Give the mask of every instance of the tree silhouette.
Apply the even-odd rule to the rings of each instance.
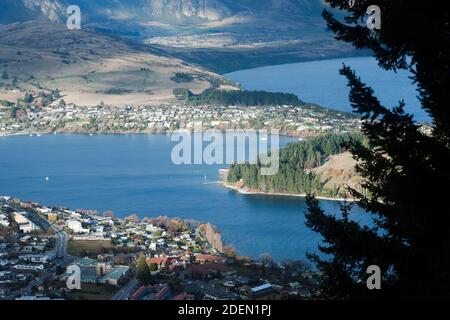
[[[450,234],[448,230],[450,219],[447,200],[447,188],[450,183],[450,118],[448,89],[449,85],[449,7],[439,7],[434,3],[415,0],[375,1],[358,0],[353,8],[349,8],[348,1],[327,0],[331,7],[346,10],[348,14],[343,23],[339,21],[326,9],[323,15],[329,27],[336,35],[337,39],[352,43],[355,47],[371,49],[381,68],[394,71],[402,69],[411,71],[411,79],[418,85],[418,93],[423,109],[427,111],[432,121],[432,132],[427,134],[404,109],[405,104],[402,100],[393,109],[382,106],[371,88],[363,83],[349,66],[344,66],[340,73],[347,77],[350,89],[350,101],[355,112],[360,113],[364,122],[362,131],[369,137],[371,149],[356,142],[346,144],[358,162],[357,171],[364,179],[362,185],[364,193],[349,189],[350,196],[359,199],[359,204],[370,215],[371,224],[362,225],[352,220],[344,205],[342,218],[326,214],[313,196],[308,197],[307,226],[322,235],[325,241],[318,247],[327,257],[310,254],[311,258],[323,273],[321,292],[323,297],[335,299],[382,298],[441,298],[450,296]],[[371,31],[363,23],[368,5],[378,5],[383,13],[381,30]],[[382,271],[382,290],[368,290],[366,286],[367,268],[372,265],[378,265]]]

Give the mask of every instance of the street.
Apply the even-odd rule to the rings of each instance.
[[[41,285],[55,274],[58,266],[66,268],[68,264],[74,260],[74,258],[67,254],[67,244],[69,237],[65,232],[60,230],[55,226],[35,213],[29,213],[30,218],[32,218],[34,222],[41,226],[45,226],[47,229],[51,229],[55,232],[56,240],[55,247],[55,251],[57,258],[62,260],[56,263],[53,267],[47,270],[29,283],[24,287],[12,293],[7,299],[12,300],[18,297],[30,294],[33,287],[37,287]]]
[[[111,300],[128,300],[131,294],[135,292],[138,288],[139,287],[139,283],[137,279],[133,278],[128,284],[123,287],[113,296]]]

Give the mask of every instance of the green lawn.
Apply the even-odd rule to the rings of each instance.
[[[110,300],[117,290],[109,286],[93,284],[84,284],[84,282],[81,286],[81,290],[75,290],[71,292],[71,297],[75,300]]]
[[[103,252],[111,250],[113,247],[111,241],[107,240],[94,241],[80,240],[72,240],[68,242],[67,250],[69,254],[73,256],[84,257],[84,256],[95,257],[99,254],[103,253]]]

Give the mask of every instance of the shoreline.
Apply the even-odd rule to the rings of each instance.
[[[181,133],[195,133],[195,131],[178,131],[144,132],[58,132],[20,132],[8,134],[0,134],[0,138],[7,137],[33,135],[31,136],[46,135],[65,135],[63,134],[72,135],[150,135],[159,134],[168,135],[176,132]],[[225,188],[239,193],[243,195],[260,195],[264,196],[287,197],[293,197],[306,198],[307,194],[278,193],[274,192],[266,192],[251,190],[244,188],[237,187],[226,182],[226,174],[221,173],[221,179],[218,184]],[[320,200],[340,202],[358,202],[358,200],[354,199],[335,198],[323,196],[315,196],[316,199]],[[291,138],[302,138],[301,136],[291,135],[288,133],[280,132],[280,136],[283,136]],[[238,130],[243,132],[248,131],[258,131],[254,129],[250,129],[246,130]],[[217,130],[224,133],[227,130]],[[226,171],[229,169],[222,169],[218,171],[224,170]]]
[[[0,138],[5,137],[21,136],[56,135],[116,135],[142,135],[165,134],[181,133],[192,134],[199,131],[187,130],[180,130],[172,131],[168,130],[166,131],[160,131],[138,132],[127,131],[117,132],[106,132],[72,131],[67,131],[59,132],[61,131],[28,132],[0,133]],[[303,139],[313,137],[315,136],[315,134],[307,135],[297,134],[293,134],[289,132],[280,132],[278,136],[286,136],[284,137]],[[238,130],[230,129],[209,129],[205,131],[213,131],[218,132],[225,133],[229,130],[233,130],[237,132],[259,132],[259,129],[236,129]]]
[[[174,133],[195,133],[195,131],[178,131],[144,132],[58,132],[22,132],[7,134],[0,134],[0,138],[7,137],[33,135],[33,136],[44,135],[65,135],[63,134],[72,135],[146,135],[161,134],[166,135]],[[260,195],[264,196],[287,197],[295,197],[306,198],[307,194],[275,193],[277,192],[266,192],[251,190],[244,188],[237,187],[226,182],[226,174],[221,173],[221,179],[218,184],[227,189],[235,191],[243,195]],[[316,199],[320,200],[340,202],[358,202],[358,200],[354,199],[335,198],[323,196],[315,196]],[[291,135],[288,133],[280,132],[280,136],[283,136],[291,138],[302,138],[301,136]],[[243,132],[248,131],[259,131],[254,129],[250,129],[246,130],[238,130]],[[217,130],[223,133],[227,130]],[[220,169],[224,171],[229,169]]]
[[[180,222],[183,224],[197,228],[201,228],[205,229],[205,239],[212,248],[221,254],[225,254],[226,249],[228,246],[222,239],[222,233],[218,226],[209,222],[201,221],[190,218],[183,218],[175,216],[162,215],[156,216],[150,216],[146,215],[140,217],[136,215],[117,215],[113,214],[112,219],[115,219],[121,222],[126,222],[126,221],[137,224],[142,223],[153,223],[157,221],[166,226],[171,223],[176,223]],[[19,203],[30,204],[36,208],[46,208],[57,207],[66,209],[75,212],[84,212],[88,214],[92,214],[94,216],[105,217],[105,215],[94,209],[84,209],[80,208],[76,209],[72,209],[61,205],[42,204],[41,202],[37,202],[33,200],[24,200],[15,196],[5,195],[0,195],[0,201],[7,201],[18,200]],[[110,239],[103,238],[101,239],[87,236],[87,239],[76,239],[74,240],[91,241],[112,240]]]
[[[266,196],[285,197],[289,197],[306,198],[308,194],[301,194],[281,193],[267,192],[257,191],[253,191],[248,189],[235,186],[228,183],[223,179],[220,184],[224,188],[231,190],[243,195],[259,195]],[[322,196],[315,196],[316,199],[321,200],[339,202],[350,202],[355,203],[359,201],[356,199],[333,198]]]

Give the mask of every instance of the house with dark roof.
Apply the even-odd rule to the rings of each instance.
[[[161,285],[155,285],[143,286],[138,289],[131,297],[131,300],[167,300],[171,298],[172,294],[172,293],[169,286],[165,284]]]
[[[207,254],[196,254],[195,257],[196,262],[203,263],[211,262],[212,263],[219,263],[223,264],[226,262],[226,258],[225,257]]]
[[[213,263],[205,263],[203,264],[193,264],[187,265],[185,274],[187,278],[199,280],[205,280],[218,277],[219,276],[225,276],[232,275],[236,271],[232,268],[221,264]]]

